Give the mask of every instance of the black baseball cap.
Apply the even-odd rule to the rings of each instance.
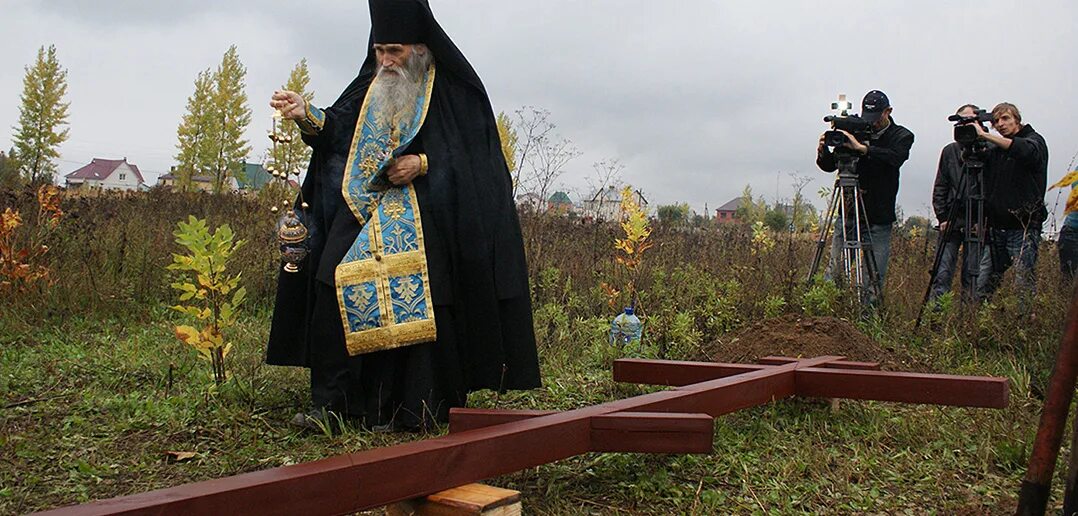
[[[870,123],[874,123],[880,119],[883,113],[890,105],[888,97],[882,91],[876,90],[872,90],[865,95],[862,102],[862,108],[861,117]]]

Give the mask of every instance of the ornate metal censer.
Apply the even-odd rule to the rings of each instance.
[[[300,264],[305,259],[309,252],[306,242],[308,231],[306,227],[299,218],[294,210],[285,209],[278,222],[277,233],[280,244],[281,259],[284,264],[282,270],[292,273],[298,272]]]
[[[277,225],[277,235],[284,272],[294,273],[299,272],[301,264],[310,252],[307,244],[308,230],[291,202],[285,200],[280,209],[276,206],[271,207],[271,212],[275,214],[280,213]],[[281,111],[275,111],[273,118],[272,129],[268,135],[272,142],[273,155],[277,155],[277,144],[282,143],[288,143],[292,141],[292,136],[279,131],[283,122]],[[291,189],[290,175],[295,175],[298,181],[299,170],[278,170],[275,164],[268,164],[265,168],[275,179],[283,182],[286,189]],[[301,210],[306,210],[309,206],[303,199],[301,187],[298,192]]]

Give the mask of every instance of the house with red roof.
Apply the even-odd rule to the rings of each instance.
[[[127,162],[126,158],[119,160],[111,160],[95,158],[90,163],[64,176],[67,189],[80,190],[138,190],[145,187],[145,181],[137,166]]]
[[[739,196],[732,199],[715,210],[715,219],[718,223],[737,222],[737,212],[742,205],[744,198],[743,196]]]

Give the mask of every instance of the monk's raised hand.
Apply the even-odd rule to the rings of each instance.
[[[306,103],[302,96],[295,92],[282,90],[276,90],[271,98],[270,107],[279,111],[285,119],[295,120],[304,118],[306,115]]]

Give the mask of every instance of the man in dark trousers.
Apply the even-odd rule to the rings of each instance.
[[[908,158],[914,139],[913,133],[896,123],[891,115],[893,109],[887,96],[882,91],[872,90],[863,97],[861,117],[872,125],[872,134],[867,142],[860,142],[851,134],[843,130],[848,140],[844,145],[859,155],[856,170],[864,204],[867,220],[862,223],[862,231],[868,231],[865,239],[871,241],[874,260],[877,264],[881,292],[888,265],[892,228],[896,220],[895,203],[899,186],[899,169]],[[834,172],[837,167],[835,156],[825,144],[825,138],[821,134],[816,163],[820,169],[826,172]],[[831,269],[835,268],[844,244],[841,229],[836,228],[832,242],[831,259]]]
[[[267,364],[310,367],[313,411],[297,415],[293,422],[311,428],[348,417],[376,430],[423,429],[448,419],[448,408],[465,405],[468,392],[480,389],[531,389],[540,383],[521,230],[511,192],[511,180],[502,152],[491,104],[478,75],[436,21],[426,0],[370,0],[372,28],[367,55],[358,75],[333,105],[323,110],[307,103],[295,92],[277,91],[270,105],[298,124],[314,153],[302,189],[311,206],[300,215],[308,228],[309,255],[299,273],[281,272],[267,355]]]
[[[1043,221],[1048,217],[1044,200],[1047,184],[1048,149],[1045,140],[1028,124],[1023,124],[1020,112],[1013,103],[1000,103],[992,109],[994,135],[977,126],[978,137],[995,145],[988,158],[984,174],[987,188],[986,213],[989,230],[989,251],[983,254],[977,288],[978,299],[985,299],[999,287],[1003,274],[1013,265],[1017,265],[1016,283],[1023,292],[1024,306],[1031,307],[1029,298],[1035,291],[1033,272],[1036,263]]]
[[[963,300],[972,299],[975,285],[973,279],[977,275],[980,264],[980,256],[969,257],[969,247],[965,244],[966,204],[972,191],[983,178],[967,176],[963,180],[964,168],[963,145],[957,142],[951,142],[942,149],[933,189],[932,205],[939,224],[939,230],[942,235],[947,235],[946,240],[940,242],[940,263],[930,289],[930,300],[934,300],[945,293],[950,291],[960,254],[963,267],[960,274],[961,293]],[[972,117],[980,110],[975,104],[965,104],[956,111],[957,116]]]

